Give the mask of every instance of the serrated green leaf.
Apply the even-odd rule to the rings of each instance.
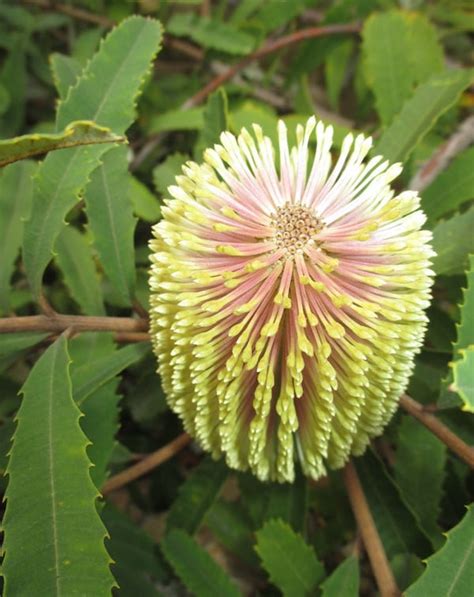
[[[130,195],[134,213],[140,218],[149,222],[155,223],[160,219],[161,213],[160,204],[157,197],[149,190],[147,186],[140,181],[135,177],[130,175]]]
[[[62,128],[77,118],[92,120],[122,135],[134,119],[134,105],[142,83],[148,72],[161,40],[161,25],[156,21],[135,16],[125,20],[109,34],[94,57],[89,63],[76,84],[60,104],[56,122],[57,130]],[[55,242],[64,224],[65,216],[78,200],[78,194],[86,184],[91,173],[99,164],[100,158],[108,148],[103,145],[72,149],[68,151],[49,154],[41,165],[36,181],[33,205],[31,217],[25,226],[23,253],[26,272],[35,296],[39,297],[43,273],[51,258]]]
[[[160,164],[153,169],[153,180],[155,187],[160,194],[167,195],[168,191],[168,187],[175,184],[175,177],[181,173],[181,169],[183,165],[190,157],[180,153],[176,153],[169,156]]]
[[[161,542],[162,551],[180,579],[190,592],[198,597],[215,597],[216,595],[228,597],[237,597],[241,594],[222,569],[198,543],[181,529],[172,529]]]
[[[102,159],[103,163],[92,173],[90,181],[85,190],[84,196],[88,220],[94,239],[94,244],[105,272],[114,288],[115,292],[125,304],[130,304],[133,298],[136,278],[134,251],[134,235],[136,220],[133,215],[132,203],[130,199],[130,178],[128,173],[127,152],[126,147],[117,147],[107,153]]]
[[[37,167],[34,162],[25,161],[7,167],[0,172],[0,308],[6,315],[10,308],[10,282],[15,260],[18,254],[23,233],[24,221],[29,216],[33,191],[32,179]]]
[[[257,543],[255,548],[262,561],[262,565],[269,574],[271,582],[281,590],[284,596],[295,597],[313,595],[318,584],[325,576],[324,567],[317,558],[313,548],[305,543],[304,539],[281,520],[271,520],[266,523],[261,530],[256,533]]]
[[[161,594],[155,587],[153,581],[166,579],[164,565],[157,556],[154,550],[155,545],[152,538],[120,511],[107,504],[101,514],[102,519],[106,526],[110,536],[106,543],[107,548],[114,561],[112,568],[113,573],[120,587],[118,593],[119,597],[156,597]]]
[[[253,549],[254,542],[252,521],[247,515],[242,505],[238,502],[230,502],[219,499],[212,506],[206,516],[205,520],[206,526],[210,528],[213,533],[221,544],[243,562],[253,567],[258,567],[258,559]]]
[[[249,53],[254,49],[255,41],[251,35],[238,29],[230,24],[214,19],[187,12],[188,13],[175,13],[167,23],[167,31],[172,34],[180,37],[183,36],[189,37],[205,48],[210,48],[231,54],[238,54],[243,55]]]
[[[474,253],[474,236],[472,232],[474,229],[474,207],[472,207],[463,213],[458,213],[446,220],[440,222],[434,227],[432,244],[433,248],[437,255],[433,258],[433,268],[436,273],[446,275],[462,274],[465,270],[468,260],[469,254]]]
[[[212,147],[219,142],[220,133],[229,129],[228,116],[228,104],[227,97],[223,89],[219,89],[208,98],[204,112],[203,126],[195,151],[195,155],[199,160],[203,152],[206,148]]]
[[[190,130],[200,130],[203,126],[203,108],[199,107],[185,110],[172,110],[156,116],[152,118],[150,123],[149,132],[154,134],[167,131]]]
[[[440,217],[459,208],[464,203],[469,200],[474,198],[474,170],[472,166],[474,162],[474,147],[468,149],[455,158],[452,162],[426,189],[422,191],[422,208],[428,218],[428,225]]]
[[[126,368],[139,361],[150,349],[149,343],[145,342],[135,344],[131,344],[112,353],[99,357],[96,354],[94,359],[81,365],[80,367],[74,368],[71,372],[74,399],[80,406],[87,397],[120,373]]]
[[[362,34],[365,59],[366,79],[374,92],[377,110],[383,124],[387,126],[400,111],[404,103],[411,95],[416,84],[423,82],[443,67],[443,51],[437,40],[435,29],[424,15],[402,11],[392,11],[372,14],[365,22]]]
[[[52,53],[49,58],[51,72],[56,89],[61,99],[65,98],[68,92],[69,88],[75,85],[81,73],[82,69],[80,62],[70,56],[65,55],[58,53]]]
[[[453,375],[454,381],[453,388],[460,396],[464,403],[462,409],[469,412],[474,412],[474,345],[470,345],[467,349],[461,351],[461,358],[455,361],[453,365]]]
[[[433,126],[440,116],[456,103],[463,90],[471,84],[474,72],[473,70],[462,70],[448,70],[434,75],[425,82],[419,85],[413,94],[403,105],[401,110],[387,129],[382,135],[373,152],[375,154],[380,154],[392,162],[402,161],[407,159],[418,143]]]
[[[85,315],[101,315],[105,313],[101,288],[96,266],[92,255],[91,248],[84,235],[72,226],[67,226],[61,232],[56,243],[56,261],[63,274],[65,283],[69,290],[72,297],[78,304]]]
[[[86,435],[92,443],[88,448],[88,455],[94,466],[91,470],[91,479],[99,489],[104,483],[108,475],[108,467],[113,451],[115,443],[115,438],[119,425],[119,411],[118,404],[122,397],[117,390],[121,378],[116,377],[97,389],[82,402],[81,409],[84,415],[81,425]]]
[[[72,122],[65,128],[63,132],[54,134],[31,134],[0,141],[0,168],[17,161],[26,159],[55,150],[78,147],[77,146],[111,143],[122,143],[126,141],[125,137],[112,133],[109,128],[102,127],[90,121],[83,120]]]
[[[471,594],[474,583],[474,506],[471,504],[461,522],[447,533],[447,540],[443,547],[426,561],[427,566],[421,577],[406,592],[407,597],[425,597],[429,595],[440,595],[454,597],[465,597]]]
[[[460,305],[460,323],[456,325],[457,331],[457,340],[453,347],[453,354],[455,358],[459,351],[468,347],[469,345],[474,344],[474,255],[469,255],[469,267],[466,272],[467,280],[466,288],[463,291],[463,299]]]
[[[71,360],[71,377],[73,381],[73,398],[82,397],[80,390],[82,382],[90,374],[94,375],[94,363],[97,361],[105,365],[104,376],[109,379],[100,385],[96,377],[96,387],[85,398],[81,399],[80,407],[84,415],[81,421],[81,426],[91,443],[88,447],[88,454],[93,465],[91,472],[91,477],[96,486],[100,488],[106,479],[108,466],[115,444],[115,437],[118,427],[118,403],[121,397],[116,390],[121,379],[117,376],[112,377],[113,372],[106,364],[118,359],[116,346],[111,334],[100,332],[86,332],[72,339],[69,344]]]
[[[403,416],[398,429],[398,439],[394,471],[397,485],[402,496],[416,514],[421,526],[437,548],[442,540],[441,531],[437,523],[440,512],[440,505],[445,474],[446,454],[446,448],[440,440],[413,418],[409,416]]]
[[[72,398],[67,341],[63,335],[37,361],[23,387],[23,400],[17,416],[17,425],[7,471],[9,479],[6,495],[7,503],[3,524],[5,556],[2,569],[5,580],[5,595],[64,595],[91,594],[104,597],[110,595],[114,581],[109,568],[111,561],[104,546],[106,532],[97,513],[95,501],[98,495],[89,475],[90,462],[86,454],[87,439],[79,427],[80,412]]]
[[[388,557],[390,558],[398,553],[413,552],[422,557],[427,555],[431,548],[426,536],[422,533],[414,515],[407,505],[402,501],[397,487],[387,472],[384,465],[372,452],[368,451],[362,458],[355,459],[355,464],[376,526]]]
[[[359,573],[359,563],[357,557],[352,555],[342,562],[321,585],[322,593],[322,597],[358,597],[359,593],[360,574]]]
[[[171,506],[167,518],[167,529],[180,528],[191,534],[195,533],[203,521],[206,514],[214,502],[228,474],[228,469],[223,461],[213,461],[210,457],[206,457],[194,470],[188,479],[180,486],[178,496]]]

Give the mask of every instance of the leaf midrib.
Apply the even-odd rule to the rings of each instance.
[[[56,589],[57,596],[61,594],[59,566],[59,548],[57,527],[56,490],[54,475],[55,463],[53,445],[53,423],[52,425],[53,409],[54,379],[58,352],[57,347],[53,354],[49,383],[48,402],[48,418],[47,422],[48,428],[48,464],[49,480],[51,495],[51,508],[54,558],[54,565]]]

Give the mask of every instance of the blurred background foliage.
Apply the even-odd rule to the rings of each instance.
[[[91,120],[89,105],[107,99],[107,119],[96,121],[120,136],[127,132],[129,143],[93,155],[76,153],[90,169],[52,200],[55,179],[67,165],[56,157],[41,166],[34,158],[8,166],[0,173],[0,310],[2,317],[35,315],[38,301],[63,314],[117,316],[144,315],[148,307],[147,271],[150,228],[160,217],[160,204],[185,160],[200,160],[204,149],[216,142],[222,129],[235,132],[256,122],[274,139],[278,117],[292,129],[313,114],[334,126],[336,148],[349,131],[374,135],[376,150],[405,165],[398,188],[418,187],[438,254],[429,329],[408,393],[435,412],[438,418],[468,444],[474,444],[472,373],[474,366],[473,274],[474,222],[473,75],[474,13],[468,0],[335,0],[200,0],[180,2],[154,0],[10,1],[0,1],[0,138],[59,133],[72,121]],[[111,537],[105,541],[120,595],[290,595],[374,595],[378,591],[338,472],[314,484],[299,475],[293,485],[263,484],[246,474],[238,474],[207,458],[193,442],[149,474],[109,493],[98,509]],[[26,514],[20,503],[22,479],[28,488],[31,520],[43,519],[42,501],[48,490],[30,471],[47,471],[46,446],[36,431],[45,417],[57,432],[55,448],[63,455],[71,445],[84,450],[86,440],[78,435],[78,412],[33,408],[48,380],[58,389],[67,373],[67,341],[72,387],[64,389],[84,415],[80,426],[92,444],[86,449],[95,486],[182,434],[180,423],[167,407],[149,344],[120,334],[87,332],[52,344],[45,333],[27,332],[0,336],[0,465],[5,472],[13,431],[18,442],[9,466],[11,510],[6,526],[6,575],[11,594],[49,594],[45,570],[31,568],[39,592],[15,592],[15,568],[21,568],[20,539],[41,550],[39,538],[15,526],[12,519]],[[474,495],[474,479],[468,467],[417,421],[400,411],[369,453],[356,461],[356,468],[398,586],[412,596],[452,594],[467,597],[473,590],[473,510],[466,510]],[[252,52],[286,36],[295,36],[292,42],[244,65],[218,91],[199,97],[206,85]],[[96,551],[95,590],[78,578],[78,593],[90,595],[109,594],[114,581],[105,574],[107,555],[99,548],[106,531],[89,538]],[[64,458],[64,495],[84,487],[88,461]],[[298,40],[299,32],[312,27],[354,24],[346,32]],[[126,18],[132,15],[150,16],[163,24],[162,49],[149,69],[159,45],[160,31]],[[100,43],[114,25],[122,23],[108,55]],[[15,428],[20,389],[28,378],[23,390],[24,414]],[[92,508],[83,513],[85,525],[95,526]],[[426,570],[422,560],[434,553],[436,559]],[[66,527],[62,530],[71,542],[77,531]],[[83,498],[93,504],[93,487]],[[52,206],[57,218],[49,218],[46,206]],[[142,89],[134,115],[133,100]]]

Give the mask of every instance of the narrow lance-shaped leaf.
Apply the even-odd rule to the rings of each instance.
[[[110,376],[110,370],[103,375],[109,380],[101,384],[96,383],[94,388],[79,404],[84,416],[81,420],[81,426],[91,443],[88,449],[88,455],[92,462],[91,477],[96,486],[100,488],[106,479],[108,466],[115,443],[115,435],[117,431],[119,414],[118,403],[121,397],[117,392],[118,385],[121,379],[117,376]],[[73,383],[73,396],[75,400],[80,394],[78,386],[91,374],[91,367],[95,362],[103,363],[107,360],[111,361],[117,354],[117,349],[111,334],[100,332],[89,332],[79,335],[70,341],[71,371],[71,376]]]
[[[463,299],[460,308],[460,321],[457,325],[457,340],[453,347],[453,359],[457,357],[459,351],[467,348],[474,343],[474,255],[469,255],[469,267],[467,271],[467,285],[463,292]]]
[[[95,246],[99,255],[104,270],[113,286],[114,290],[124,303],[130,304],[134,294],[135,279],[134,234],[136,219],[133,215],[132,204],[130,198],[130,178],[128,173],[127,152],[126,147],[118,147],[108,152],[103,158],[103,163],[93,173],[84,195],[89,224],[93,234]]]
[[[101,315],[105,313],[100,282],[95,263],[92,255],[91,248],[84,235],[72,226],[66,226],[57,239],[56,248],[57,252],[56,261],[63,274],[65,283],[69,290],[71,295],[79,305],[83,313],[89,315]]]
[[[448,70],[434,75],[424,83],[420,84],[411,97],[404,104],[401,110],[387,129],[383,134],[376,146],[373,153],[382,155],[391,162],[395,162],[407,159],[418,143],[434,125],[438,118],[456,102],[463,91],[473,80],[474,70]]]
[[[427,560],[427,567],[422,575],[406,592],[407,597],[425,597],[429,595],[440,595],[454,597],[465,597],[472,594],[474,583],[474,505],[470,505],[465,515],[459,524],[448,532],[446,542],[442,548]]]
[[[237,597],[241,594],[222,569],[196,541],[181,529],[172,529],[161,542],[162,551],[182,582],[191,593],[199,597],[214,597],[218,596]]]
[[[196,533],[206,514],[211,507],[228,474],[228,469],[223,461],[214,462],[209,456],[203,460],[184,483],[180,487],[178,496],[172,505],[167,518],[167,529],[180,528],[191,534]]]
[[[67,341],[62,335],[42,356],[34,366],[23,388],[23,401],[17,416],[17,425],[7,471],[9,479],[6,495],[7,504],[3,525],[5,535],[4,544],[5,555],[2,570],[5,580],[5,595],[62,595],[87,594],[101,596],[110,595],[114,581],[109,568],[111,561],[104,546],[106,532],[97,513],[95,502],[98,494],[90,478],[90,462],[86,454],[87,439],[79,426],[80,412],[72,399]]]
[[[313,595],[319,583],[325,576],[324,567],[318,559],[312,547],[305,543],[301,535],[296,534],[290,527],[280,520],[273,520],[266,523],[263,528],[256,533],[257,541],[256,550],[262,561],[263,566],[268,573],[272,582],[280,589],[285,597],[301,597]]]
[[[84,120],[73,122],[66,127],[63,132],[55,134],[31,134],[0,141],[0,167],[4,166],[11,163],[55,150],[87,145],[110,143],[121,143],[126,141],[125,137],[113,133],[107,128],[98,125],[93,122]]]
[[[161,25],[156,21],[135,16],[124,21],[109,34],[94,57],[88,64],[78,81],[60,104],[56,125],[58,131],[77,118],[92,120],[111,129],[117,134],[123,134],[133,120],[135,102],[141,86],[151,66],[151,62],[159,48],[161,37]],[[51,258],[55,242],[64,224],[65,216],[78,200],[78,194],[88,181],[90,174],[100,164],[100,158],[109,147],[103,145],[78,148],[49,154],[42,164],[36,180],[32,214],[25,228],[23,251],[26,272],[35,296],[39,296],[43,273]]]
[[[11,165],[0,172],[0,309],[6,314],[10,308],[10,282],[13,271],[14,263],[20,248],[23,233],[24,221],[29,215],[33,191],[32,178],[36,170],[36,163],[29,161],[25,161],[20,163]]]
[[[417,421],[411,417],[403,416],[398,431],[398,438],[395,467],[395,479],[402,496],[410,506],[420,522],[420,524],[436,548],[442,539],[440,529],[437,523],[440,511],[440,504],[442,496],[442,488],[444,480],[444,469],[446,462],[446,449],[443,443]]]
[[[425,557],[430,551],[431,547],[426,537],[420,528],[413,513],[402,500],[395,484],[388,474],[383,464],[370,450],[361,458],[356,459],[355,464],[372,514],[386,552],[389,558],[399,553],[412,552]]]
[[[469,200],[474,198],[474,169],[472,165],[474,162],[474,146],[459,155],[426,189],[422,191],[422,207],[428,218],[428,224],[432,224],[435,220],[444,215],[459,208],[462,204]]]

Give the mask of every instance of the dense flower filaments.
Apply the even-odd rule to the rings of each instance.
[[[160,372],[171,407],[180,415],[188,432],[216,456],[224,454],[229,467],[252,470],[261,480],[292,481],[297,458],[306,474],[314,478],[324,475],[327,467],[342,467],[350,455],[363,453],[371,437],[379,434],[391,417],[404,390],[424,334],[431,282],[429,232],[420,229],[425,220],[416,193],[408,191],[395,196],[389,184],[401,171],[400,165],[390,165],[379,156],[365,161],[372,140],[347,135],[336,160],[331,155],[333,130],[311,117],[306,126],[296,128],[297,145],[289,149],[285,124],[279,122],[277,156],[270,140],[254,125],[255,139],[245,128],[237,138],[228,132],[221,134],[221,144],[206,151],[203,166],[188,161],[163,210],[163,219],[154,228],[155,237],[151,242],[151,332]]]

